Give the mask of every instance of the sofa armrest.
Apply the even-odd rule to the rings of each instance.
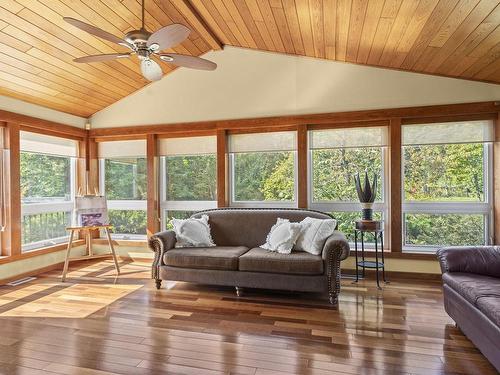
[[[480,246],[478,247],[446,247],[437,251],[437,256],[441,267],[442,273],[451,272],[457,272],[472,273],[495,277],[500,277],[500,248],[495,246]]]
[[[335,231],[326,241],[322,253],[322,258],[325,264],[327,278],[330,303],[337,304],[338,300],[338,295],[340,291],[340,278],[341,274],[340,267],[340,261],[346,259],[349,255],[350,249],[349,244],[344,234],[339,231]]]
[[[160,266],[164,265],[163,258],[164,253],[171,249],[175,248],[176,239],[175,232],[171,230],[161,232],[157,233],[150,237],[148,241],[149,248],[155,253],[153,262],[152,267],[152,278],[158,280],[159,278],[159,270]]]

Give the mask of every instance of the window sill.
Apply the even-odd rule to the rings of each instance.
[[[0,264],[4,264],[30,258],[64,250],[67,248],[67,243],[62,243],[56,245],[37,249],[31,250],[17,255],[0,257]],[[80,246],[85,244],[85,240],[78,240],[73,242],[73,247]]]

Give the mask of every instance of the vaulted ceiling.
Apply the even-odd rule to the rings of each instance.
[[[146,26],[151,32],[174,22],[187,24],[193,31],[188,39],[172,51],[198,56],[212,49],[227,45],[299,55],[476,80],[500,83],[500,2],[495,0],[146,0]],[[5,95],[77,115],[86,117],[148,84],[140,74],[137,61],[126,59],[103,63],[79,64],[73,62],[73,58],[91,54],[120,52],[125,50],[121,47],[89,35],[65,23],[61,17],[66,16],[84,20],[118,36],[140,27],[140,0],[0,0],[0,95]],[[169,73],[174,67],[162,64],[165,73]]]

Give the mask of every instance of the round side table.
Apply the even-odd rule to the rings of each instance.
[[[384,222],[376,220],[360,220],[355,222],[355,231],[354,229],[355,240],[356,276],[356,282],[358,282],[360,277],[359,272],[359,267],[362,268],[361,278],[365,278],[365,269],[376,269],[376,275],[377,287],[381,290],[379,271],[382,270],[382,277],[384,282],[387,283],[385,275],[384,244],[383,234],[384,232]],[[364,237],[365,233],[373,233],[375,242],[375,262],[365,260]],[[358,237],[361,241],[361,261],[358,261]],[[379,261],[379,250],[381,253],[381,261]],[[380,250],[378,244],[379,240],[380,242]]]

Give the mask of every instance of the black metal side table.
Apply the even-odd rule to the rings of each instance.
[[[362,268],[361,278],[365,278],[365,269],[376,269],[377,288],[381,289],[380,284],[379,270],[382,270],[383,281],[387,283],[385,275],[384,244],[383,234],[384,232],[384,222],[373,220],[368,221],[364,220],[355,221],[355,229],[354,233],[355,237],[355,248],[356,270],[356,283],[359,279],[359,267]],[[365,233],[373,233],[375,242],[375,262],[365,260],[364,237]],[[358,236],[361,240],[361,261],[358,261]],[[379,249],[378,242],[380,239],[381,262],[379,262]]]

